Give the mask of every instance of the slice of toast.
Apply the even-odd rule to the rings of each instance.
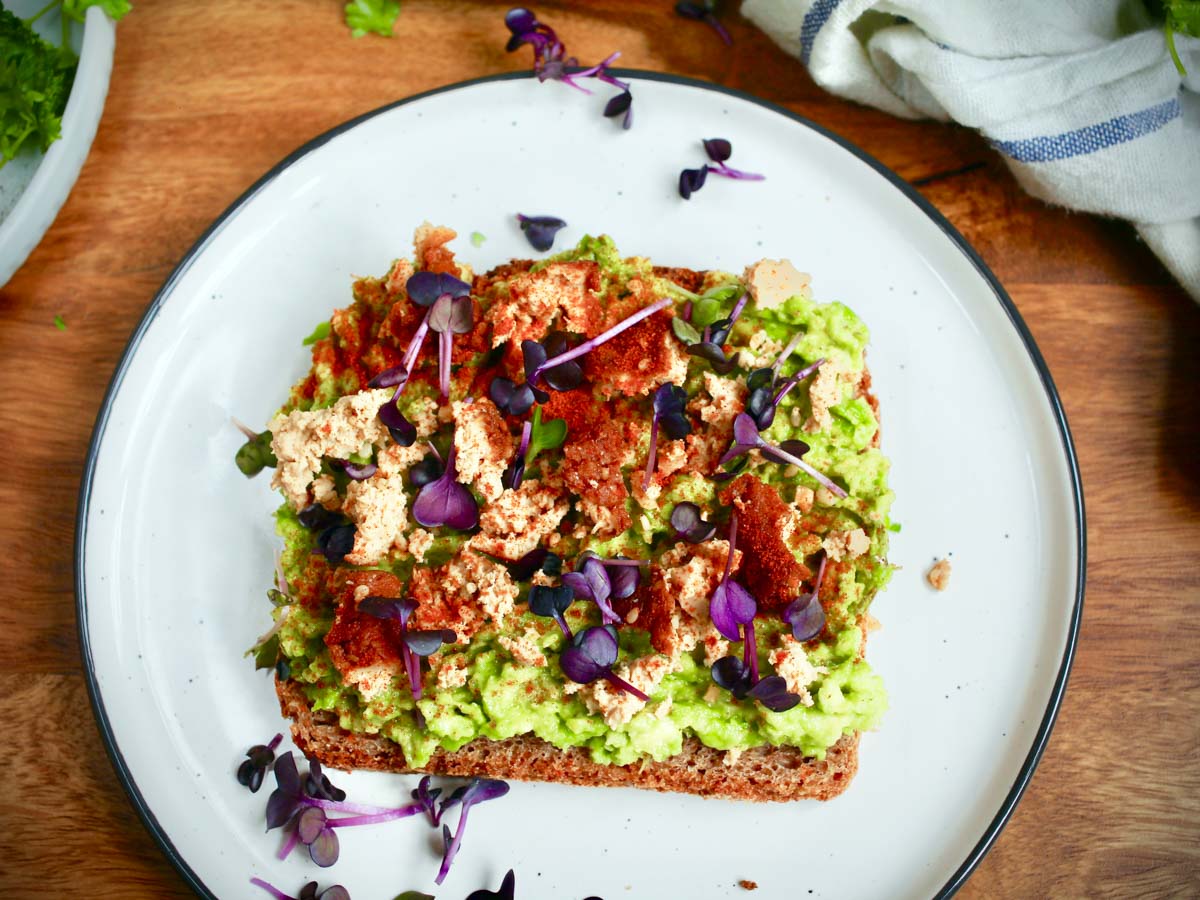
[[[298,683],[277,680],[276,687],[283,715],[292,720],[292,740],[307,757],[341,770],[365,769],[403,773],[420,772],[439,775],[569,783],[590,786],[621,786],[753,801],[788,801],[800,799],[832,799],[847,788],[858,767],[858,734],[846,735],[828,749],[824,761],[807,758],[795,747],[755,747],[735,756],[706,746],[694,737],[686,738],[682,752],[662,762],[647,760],[624,766],[595,763],[584,748],[561,749],[532,735],[521,735],[501,741],[478,738],[456,751],[436,750],[425,767],[410,767],[399,745],[381,736],[353,733],[339,727],[335,713],[313,711]]]

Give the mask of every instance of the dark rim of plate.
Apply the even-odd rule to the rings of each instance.
[[[1082,487],[1074,444],[1059,395],[1044,359],[1019,312],[999,282],[971,245],[916,189],[876,159],[838,134],[781,106],[733,88],[683,76],[632,69],[613,70],[619,77],[661,82],[718,92],[774,111],[829,139],[874,169],[925,213],[965,255],[991,288],[1025,346],[1041,380],[1060,435],[1070,478],[1077,538],[1076,589],[1067,642],[1046,709],[1032,745],[1014,783],[991,822],[964,861],[935,896],[946,899],[958,891],[995,842],[1028,785],[1046,747],[1063,698],[1076,647],[1084,597],[1086,558],[1086,531]],[[171,293],[199,255],[232,217],[277,176],[309,153],[365,121],[407,103],[481,84],[530,78],[532,73],[522,71],[498,74],[460,82],[404,98],[351,119],[309,141],[285,157],[231,204],[204,232],[164,282],[135,329],[111,379],[95,422],[81,480],[75,537],[75,576],[77,625],[90,702],[109,758],[139,817],[166,856],[193,890],[202,897],[216,898],[174,846],[138,788],[118,746],[96,677],[88,631],[85,580],[86,524],[98,456],[115,397],[144,335]]]

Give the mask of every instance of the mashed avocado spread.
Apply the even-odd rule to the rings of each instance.
[[[887,704],[883,685],[862,657],[869,603],[892,574],[886,559],[891,494],[864,357],[868,329],[840,303],[815,303],[805,287],[783,294],[761,262],[741,276],[654,268],[645,258],[622,259],[608,237],[586,238],[574,249],[536,264],[515,263],[475,277],[446,249],[448,229],[418,232],[416,260],[397,260],[386,277],[358,279],[352,305],[333,314],[329,334],[313,346],[313,366],[272,423],[275,482],[286,498],[275,519],[284,544],[273,614],[277,627],[255,650],[259,663],[302,685],[314,709],[334,714],[345,729],[396,741],[413,767],[474,740],[532,734],[560,748],[584,747],[596,762],[620,765],[677,755],[690,737],[721,751],[787,744],[816,759],[844,735],[876,726]],[[650,696],[646,703],[603,679],[583,685],[565,676],[559,657],[570,644],[557,623],[528,609],[531,590],[559,588],[587,551],[601,558],[642,561],[633,595],[610,601],[618,616],[619,658],[612,671]],[[577,346],[666,296],[674,302],[580,357],[581,384],[543,400],[522,483],[514,489],[510,470],[529,416],[498,407],[491,381],[523,382],[521,340]],[[743,642],[726,640],[711,621],[708,604],[729,559],[731,518],[740,522],[731,574],[758,602],[753,627],[760,677],[779,676],[798,700],[781,712],[716,685],[710,667],[722,656],[743,656]],[[449,398],[440,395],[439,333],[429,331],[394,407],[417,432],[408,446],[376,422],[396,388],[371,388],[370,380],[404,365],[425,314],[408,279],[422,271],[450,274],[470,284],[471,327],[451,335]],[[723,464],[752,371],[772,369],[775,392],[819,360],[820,365],[785,391],[760,439],[802,453],[802,461],[845,491],[842,497],[800,466],[774,459],[761,447]],[[409,629],[444,629],[454,633],[421,667],[419,700],[414,695],[394,626],[356,610],[363,598],[379,595],[415,601]],[[421,524],[415,504],[426,474],[445,477],[447,463],[479,511],[471,528]],[[659,428],[651,455],[655,392],[668,381],[687,393],[683,413],[691,433],[675,439]],[[805,592],[815,593],[824,622],[816,636],[797,641],[783,613]],[[677,535],[670,516],[680,503],[694,503],[716,534],[695,545]],[[688,350],[722,325],[749,292],[719,349],[731,366]],[[564,614],[573,634],[601,623],[601,607],[578,596]],[[532,551],[545,551],[562,566],[544,565],[530,576],[513,565]],[[562,420],[566,437],[543,437],[546,424]]]

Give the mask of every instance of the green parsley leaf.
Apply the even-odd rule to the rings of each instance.
[[[397,895],[393,900],[435,900],[435,896],[414,890],[410,890]]]
[[[302,342],[303,346],[310,346],[314,344],[318,341],[328,337],[331,331],[331,327],[330,322],[326,321],[318,324],[310,335],[304,338]]]
[[[78,22],[84,22],[87,9],[94,6],[98,6],[111,18],[115,21],[119,20],[131,10],[131,3],[127,0],[63,0],[62,7],[63,16]]]
[[[253,654],[255,662],[255,669],[258,670],[274,668],[280,656],[280,639],[277,632],[261,644],[253,648],[247,655]]]
[[[352,30],[352,36],[357,39],[371,32],[387,37],[392,35],[395,22],[400,12],[400,4],[395,0],[353,0],[344,7],[345,22]]]
[[[526,456],[526,467],[530,466],[538,454],[543,450],[557,449],[564,443],[567,432],[567,425],[564,419],[553,419],[543,423],[541,418],[542,410],[540,406],[535,409],[531,422],[532,426],[530,441]]]
[[[61,331],[67,331],[67,325],[62,315],[56,315],[53,320],[56,328]]]
[[[486,240],[486,236],[477,231],[473,231],[470,236],[470,242],[475,248],[481,247]]]
[[[60,136],[62,115],[73,83],[76,61],[72,53],[53,46],[39,37],[28,25],[9,11],[0,6],[0,167],[13,158],[27,141],[43,151]]]

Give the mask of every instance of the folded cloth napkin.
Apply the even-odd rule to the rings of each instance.
[[[980,131],[1001,154],[1021,185],[1034,196],[1069,208],[1131,220],[1149,246],[1195,299],[1200,302],[1200,40],[1176,34],[1175,46],[1189,74],[1182,77],[1167,50],[1163,27],[1135,0],[744,0],[741,12],[806,65],[819,86],[902,117],[952,120]]]

